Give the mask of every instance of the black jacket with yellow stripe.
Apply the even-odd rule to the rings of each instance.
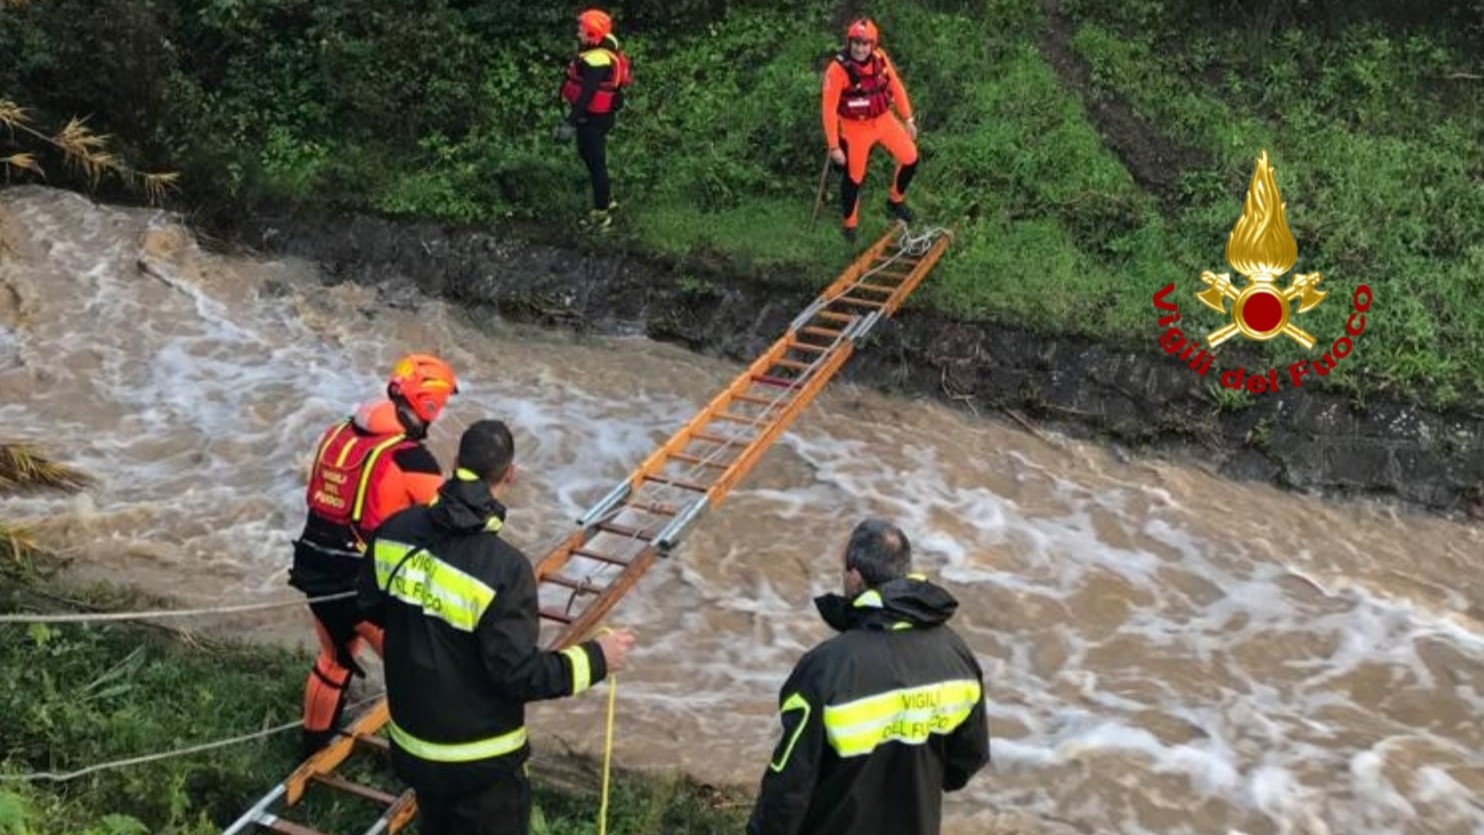
[[[989,761],[989,740],[981,668],[964,642],[946,623],[958,605],[947,591],[915,575],[864,592],[853,600],[834,594],[815,599],[823,618],[842,633],[805,654],[779,693],[782,735],[765,775],[747,831],[749,835],[924,835],[940,830],[942,792],[958,790]]]
[[[413,786],[435,786],[455,794],[485,786],[491,771],[519,767],[529,755],[524,722],[524,703],[576,694],[607,675],[601,649],[592,641],[557,652],[540,650],[536,581],[530,560],[498,537],[506,509],[491,497],[485,485],[463,471],[443,484],[432,505],[411,507],[388,518],[374,535],[358,582],[359,602],[368,619],[385,628],[384,656],[395,770]]]

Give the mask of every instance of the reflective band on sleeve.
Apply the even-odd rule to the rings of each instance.
[[[572,695],[579,694],[591,686],[591,674],[590,663],[587,651],[581,646],[573,646],[561,650],[561,654],[567,657],[571,665],[573,686]]]
[[[853,602],[853,606],[859,608],[883,608],[884,604],[879,592],[874,589],[870,589],[857,596]]]
[[[420,608],[425,615],[441,619],[457,629],[472,632],[496,596],[494,589],[476,578],[425,551],[417,553],[410,557],[393,579],[392,573],[415,546],[386,539],[376,539],[373,556],[378,587],[394,598]]]
[[[446,744],[429,742],[413,736],[402,729],[393,721],[389,721],[387,727],[394,742],[405,751],[423,760],[439,762],[465,762],[492,758],[517,752],[526,743],[527,733],[523,726],[505,734],[472,742],[457,744]]]
[[[791,711],[802,710],[803,713],[789,738],[786,746],[776,760],[770,763],[771,770],[778,773],[784,769],[798,740],[803,732],[810,718],[811,708],[807,700],[798,693],[794,693],[788,697],[780,709],[780,716],[787,714]]]
[[[982,696],[980,682],[970,679],[961,679],[916,687],[894,690],[824,709],[824,726],[831,745],[842,758],[868,754],[881,744],[894,741],[912,745],[924,744],[931,734],[948,734],[965,721]]]

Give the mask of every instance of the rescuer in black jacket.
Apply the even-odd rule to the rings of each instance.
[[[910,544],[902,531],[883,520],[869,519],[855,527],[844,559],[846,596],[830,594],[815,599],[823,619],[841,633],[813,649],[800,660],[778,695],[783,733],[766,772],[747,831],[749,835],[928,835],[940,830],[942,792],[960,790],[990,759],[982,670],[963,640],[947,624],[958,603],[947,591],[910,571]]]
[[[529,755],[524,718],[524,703],[578,694],[621,667],[634,636],[623,630],[556,652],[540,650],[536,583],[531,563],[521,552],[498,538],[507,510],[498,498],[513,476],[513,438],[500,421],[484,420],[472,424],[460,439],[455,476],[444,483],[432,505],[411,507],[392,516],[375,532],[359,583],[359,600],[369,619],[385,628],[384,655],[394,770],[416,790],[424,835],[499,835],[529,832],[530,793],[523,766]]]

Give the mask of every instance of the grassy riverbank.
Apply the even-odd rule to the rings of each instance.
[[[1151,294],[1170,280],[1192,294],[1202,270],[1224,271],[1223,248],[1260,149],[1270,150],[1299,249],[1298,270],[1322,272],[1332,298],[1304,317],[1304,326],[1327,342],[1340,332],[1353,287],[1368,282],[1377,300],[1363,344],[1327,381],[1365,392],[1393,392],[1439,406],[1484,403],[1478,368],[1484,368],[1484,245],[1477,239],[1484,220],[1484,83],[1478,79],[1483,12],[1475,4],[1259,3],[1238,7],[1204,1],[998,0],[986,4],[885,0],[871,6],[921,113],[923,166],[913,194],[922,219],[956,228],[953,252],[915,301],[969,318],[1008,321],[1157,351]],[[170,164],[184,171],[184,206],[287,201],[483,225],[519,220],[556,236],[575,235],[586,183],[571,147],[552,144],[556,79],[570,47],[567,11],[481,2],[393,3],[187,0],[34,0],[0,12],[0,94],[34,106],[42,122],[84,112],[146,166]],[[828,1],[788,4],[693,0],[615,4],[620,36],[634,57],[637,83],[610,143],[625,242],[643,251],[822,281],[849,257],[827,207],[818,229],[807,225],[821,155],[816,70],[835,47],[843,9]],[[880,210],[890,166],[882,154],[871,174],[864,202],[868,234],[885,227]],[[1310,355],[1285,340],[1262,345],[1263,361],[1279,363]],[[1223,323],[1186,297],[1197,332]]]
[[[183,641],[179,636],[142,626],[0,626],[0,751],[0,775],[74,771],[98,764],[248,734],[297,720],[308,656],[284,649],[209,638]],[[296,766],[297,732],[292,731],[184,757],[94,773],[65,782],[0,783],[0,833],[7,835],[216,833]],[[618,773],[610,814],[611,833],[729,833],[741,830],[746,802],[681,779],[643,777]],[[534,779],[540,834],[583,835],[596,831],[597,785],[555,784],[536,769]],[[324,831],[363,831],[375,818],[372,805],[320,791],[290,816]],[[18,571],[12,560],[4,570],[0,611],[57,606],[52,585]],[[113,590],[71,591],[93,605],[136,606],[148,602]],[[387,769],[364,767],[357,778],[392,789],[397,785]]]

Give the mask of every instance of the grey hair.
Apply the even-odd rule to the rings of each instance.
[[[857,570],[868,587],[876,587],[890,580],[905,576],[911,569],[911,545],[904,532],[896,526],[882,518],[868,518],[858,524],[852,532],[845,553],[846,568]]]

